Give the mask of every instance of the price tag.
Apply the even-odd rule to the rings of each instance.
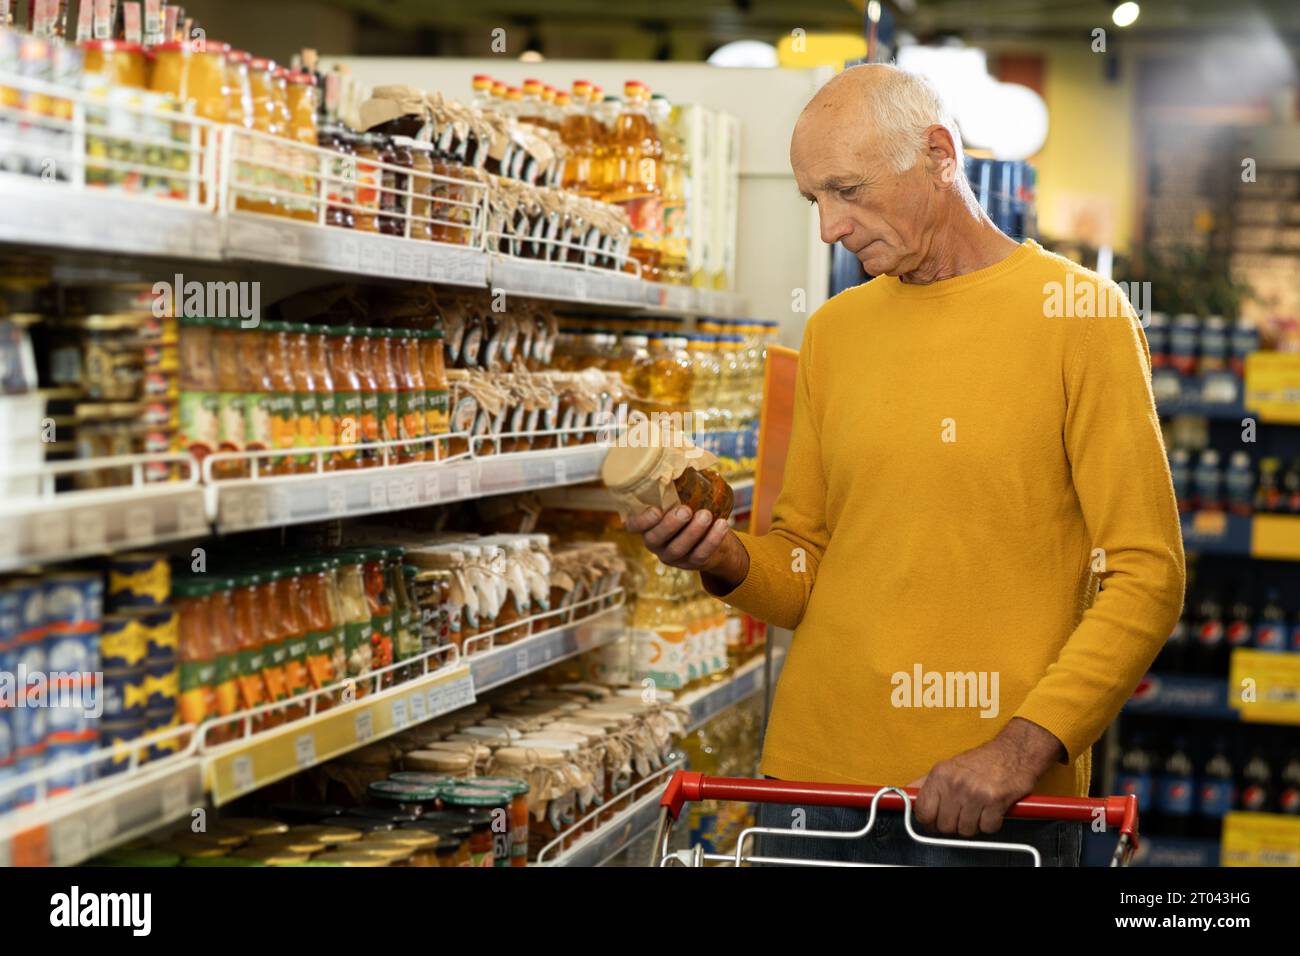
[[[87,812],[87,829],[90,846],[94,851],[111,843],[117,832],[117,823],[115,805],[106,801],[92,806]]]
[[[424,495],[424,500],[431,503],[436,502],[440,499],[441,489],[440,476],[436,473],[425,475],[423,479]]]
[[[54,865],[66,866],[82,861],[89,855],[88,835],[85,820],[80,816],[72,816],[51,827],[50,843],[51,861]]]
[[[316,741],[313,733],[307,732],[297,736],[295,740],[295,760],[299,768],[305,768],[316,764]]]
[[[372,509],[382,509],[388,507],[387,494],[384,483],[380,481],[373,481],[370,485],[370,505]]]
[[[427,711],[431,716],[435,716],[439,714],[438,703],[438,687],[431,687],[427,692]]]
[[[128,543],[135,544],[151,543],[155,538],[155,517],[152,508],[142,505],[127,509],[124,516],[124,538]]]
[[[580,274],[575,274],[573,278],[573,294],[576,299],[583,300],[587,298],[588,290],[586,277]]]
[[[549,644],[543,645],[542,652],[543,662],[548,663],[552,660],[553,654],[553,649]]]
[[[345,513],[347,504],[345,491],[343,487],[339,485],[331,485],[327,490],[327,510],[330,515],[340,515]]]
[[[404,503],[408,506],[413,506],[419,504],[419,498],[418,483],[416,477],[407,477],[402,481],[403,486],[402,497]]]
[[[203,500],[200,496],[183,498],[177,505],[177,523],[178,533],[185,535],[193,535],[206,534],[208,530]]]
[[[77,513],[73,519],[72,530],[73,549],[79,552],[97,552],[105,549],[107,533],[105,513],[98,509],[87,509]]]
[[[61,555],[67,552],[69,548],[70,521],[67,513],[59,511],[53,511],[45,515],[36,531],[34,543],[35,554],[42,556],[50,556]]]
[[[562,485],[567,483],[567,473],[566,462],[562,459],[557,459],[554,464],[555,478],[555,484]]]
[[[189,790],[184,779],[175,779],[163,786],[160,796],[161,812],[163,820],[171,820],[184,814],[189,807],[190,801]]]
[[[462,469],[457,475],[456,483],[457,487],[457,496],[460,498],[467,498],[471,496],[472,492],[472,477],[470,473],[467,469]]]
[[[405,497],[405,492],[406,488],[404,482],[397,479],[393,479],[388,484],[388,499],[391,507],[402,507],[414,502],[408,502]]]
[[[415,694],[410,697],[410,711],[412,721],[417,722],[423,721],[426,717],[426,697],[422,694]]]
[[[397,698],[392,703],[391,710],[392,722],[395,727],[402,727],[406,725],[408,719],[407,700],[404,698]]]
[[[248,525],[254,527],[266,526],[269,522],[269,517],[267,496],[259,490],[253,490],[245,493],[245,514]]]
[[[419,274],[415,271],[412,254],[408,251],[404,249],[397,251],[394,261],[394,267],[398,276],[405,278],[417,278]]]
[[[287,522],[291,514],[289,494],[285,488],[273,488],[269,496],[269,515],[272,522],[278,524]]]
[[[373,713],[369,710],[358,711],[354,718],[356,737],[357,743],[363,743],[371,739],[374,735]]]
[[[235,793],[244,793],[254,788],[254,775],[251,755],[245,754],[237,757],[233,760],[231,765],[232,785]]]
[[[244,506],[244,500],[241,495],[231,492],[220,493],[219,504],[219,522],[226,529],[238,529],[247,525],[247,517]]]
[[[528,669],[529,656],[526,649],[519,649],[516,651],[515,664],[516,673],[521,674]]]
[[[395,271],[395,267],[396,257],[393,249],[386,244],[379,249],[376,265],[377,269],[381,274],[388,275],[392,275]]]

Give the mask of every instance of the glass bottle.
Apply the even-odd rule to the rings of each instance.
[[[350,328],[353,340],[353,360],[360,388],[361,404],[361,420],[360,440],[363,445],[371,445],[381,440],[380,401],[380,390],[374,364],[374,351],[376,347],[376,330],[365,328]],[[359,462],[362,467],[373,467],[381,462],[381,453],[373,447],[363,447],[359,452]]]
[[[315,459],[310,451],[316,447],[319,428],[319,409],[318,394],[319,388],[310,359],[309,338],[310,326],[304,323],[294,323],[289,325],[286,331],[289,349],[290,372],[293,380],[296,423],[296,433],[294,447],[304,450],[294,460],[294,471],[301,473],[315,471]]]
[[[362,440],[362,396],[361,383],[355,367],[353,350],[354,336],[352,327],[331,326],[324,330],[327,342],[329,371],[332,385],[336,435],[333,443],[341,448],[330,457],[329,467],[336,470],[357,468],[360,464],[355,446]]]
[[[320,448],[332,448],[338,445],[338,415],[336,389],[330,359],[330,339],[327,327],[307,325],[308,364],[316,390],[316,446]],[[324,456],[324,467],[328,470],[333,470],[337,451]]]
[[[378,391],[380,440],[384,442],[396,442],[400,436],[398,420],[400,391],[393,346],[395,333],[391,330],[381,329],[372,331],[371,346],[371,362]],[[396,449],[391,447],[386,450],[391,459]]]

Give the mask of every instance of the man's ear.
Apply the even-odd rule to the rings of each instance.
[[[957,176],[960,159],[956,154],[956,149],[950,132],[941,124],[933,124],[925,132],[926,154],[927,167],[933,177],[945,185],[951,185]]]

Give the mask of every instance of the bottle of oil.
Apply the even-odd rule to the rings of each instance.
[[[475,74],[472,79],[472,86],[473,94],[471,103],[473,107],[481,110],[492,106],[494,81],[488,74]]]
[[[615,96],[603,96],[598,86],[593,86],[591,96],[593,108],[593,135],[595,144],[593,152],[593,197],[611,203],[610,191],[617,178],[617,157],[614,145],[614,131],[617,118],[622,109],[622,100]]]
[[[542,97],[542,84],[540,80],[533,78],[524,80],[518,103],[518,117],[520,121],[534,124],[543,127],[547,126]]]
[[[680,111],[670,105],[666,97],[657,93],[651,97],[651,115],[662,142],[663,158],[659,168],[662,214],[662,233],[660,245],[660,268],[662,281],[674,284],[690,284],[687,261],[689,244],[687,208],[687,185],[690,180],[690,157],[676,128]]]
[[[585,196],[594,197],[599,193],[595,177],[594,161],[598,145],[591,103],[591,84],[583,79],[573,82],[572,103],[568,109],[560,129],[561,138],[569,149],[562,182],[565,188]]]
[[[650,400],[659,411],[685,412],[690,409],[693,381],[693,371],[690,358],[685,349],[685,341],[682,337],[661,333],[655,333],[649,336],[650,364],[649,388]]]
[[[648,111],[649,89],[638,81],[628,81],[624,87],[625,104],[616,121],[611,152],[614,160],[606,199],[621,205],[631,222],[632,236],[631,254],[640,264],[642,278],[652,281],[659,280],[660,248],[663,230],[659,169],[663,154],[663,147]]]

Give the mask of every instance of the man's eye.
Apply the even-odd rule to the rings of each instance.
[[[847,200],[855,199],[861,187],[857,185],[839,189],[838,193],[841,198]]]

